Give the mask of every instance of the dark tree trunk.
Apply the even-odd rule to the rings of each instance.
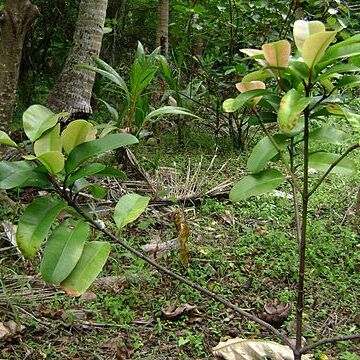
[[[76,64],[92,64],[91,56],[99,56],[101,47],[108,0],[82,0],[79,9],[79,14],[74,35],[73,47],[71,49],[57,83],[47,99],[46,105],[55,112],[67,111],[71,117],[86,117],[91,115],[92,111],[90,103],[96,73],[76,68]]]
[[[30,26],[39,14],[38,8],[31,3],[30,0],[5,0],[3,9],[0,13],[0,128],[6,131],[10,131],[16,99],[17,84],[18,82],[20,65],[25,35]]]

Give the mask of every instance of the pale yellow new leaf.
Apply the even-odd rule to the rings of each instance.
[[[252,81],[248,82],[244,82],[238,83],[235,85],[238,91],[242,93],[246,92],[247,91],[261,89],[265,89],[266,87],[265,83],[264,83],[261,81]],[[250,100],[251,103],[256,104],[261,100],[262,96],[260,96]]]
[[[263,51],[259,49],[254,49],[246,48],[244,49],[240,49],[240,51],[250,57],[254,57],[254,60],[260,64],[262,66],[266,66],[266,61],[261,57],[264,55]]]
[[[291,51],[291,47],[290,43],[286,40],[281,40],[273,43],[263,44],[262,48],[267,65],[271,67],[287,67],[288,65],[290,55]],[[272,71],[277,75],[275,76],[280,76],[280,70],[273,69]]]
[[[325,32],[320,32],[312,35],[307,39],[305,41],[303,46],[302,55],[304,62],[311,68],[315,66],[321,59],[324,55],[326,50],[331,43],[335,37],[337,32],[335,31],[327,31]]]
[[[306,40],[312,35],[316,33],[325,32],[325,26],[322,22],[318,21],[311,21],[297,20],[294,24],[293,34],[294,36],[295,43],[299,51],[302,52],[303,47],[305,40]]]

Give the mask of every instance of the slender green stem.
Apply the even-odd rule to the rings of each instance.
[[[321,177],[311,190],[309,191],[308,196],[309,197],[313,194],[322,183],[336,165],[348,155],[348,154],[357,149],[360,148],[360,144],[355,144],[350,147],[333,163],[331,165],[328,169]]]

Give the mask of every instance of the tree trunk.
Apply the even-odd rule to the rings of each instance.
[[[75,64],[93,64],[92,60],[92,56],[99,56],[101,47],[108,0],[81,0],[79,8],[79,14],[74,35],[73,44],[57,83],[49,95],[46,104],[50,109],[57,113],[64,111],[68,112],[72,118],[87,117],[93,112],[90,104],[95,77],[95,73],[77,68]]]
[[[168,36],[169,14],[169,0],[159,0],[159,19],[157,35],[157,46],[160,46],[161,52],[162,55],[167,56],[168,52],[169,44]]]
[[[30,26],[39,14],[38,8],[31,3],[30,0],[5,0],[3,9],[0,13],[0,128],[6,131],[10,131],[16,99],[16,93],[21,59],[24,41],[26,33]]]

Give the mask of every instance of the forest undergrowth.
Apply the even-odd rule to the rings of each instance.
[[[179,152],[174,133],[163,134],[160,141],[141,144],[134,152],[137,160],[153,180],[159,196],[167,198],[167,202],[153,202],[139,220],[120,232],[119,236],[135,248],[158,260],[161,264],[249,311],[266,317],[268,307],[279,307],[283,313],[281,319],[270,319],[276,327],[284,331],[290,337],[294,336],[294,328],[297,273],[297,248],[290,188],[285,185],[277,191],[239,203],[231,203],[226,193],[213,196],[200,196],[195,199],[175,201],[176,191],[184,195],[184,189],[194,183],[200,184],[202,195],[220,184],[237,180],[241,177],[245,165],[246,153],[236,153],[224,143],[217,147],[202,128],[190,128],[187,135],[185,147]],[[235,337],[254,338],[273,337],[257,325],[231,312],[222,305],[204,297],[196,291],[161,274],[113,243],[110,257],[100,277],[81,298],[73,298],[54,288],[44,285],[37,276],[39,263],[28,263],[9,242],[7,233],[2,232],[0,241],[2,294],[0,298],[0,318],[3,322],[14,320],[23,325],[6,341],[0,344],[0,359],[214,359],[211,350],[221,340]],[[356,177],[339,179],[335,174],[322,184],[311,203],[306,277],[307,294],[305,318],[305,337],[307,341],[349,333],[360,326],[360,254],[359,217],[355,213],[355,203],[360,181],[359,171]],[[126,184],[108,182],[108,196],[90,208],[105,224],[108,229],[116,233],[110,214],[121,192],[127,189],[141,193],[141,181],[131,183],[131,175]],[[324,346],[316,349],[315,359],[360,360],[359,342],[348,342]],[[174,215],[175,210],[180,208],[191,231],[188,241],[189,253],[189,267],[184,267],[180,259]],[[30,189],[11,192],[12,207],[7,202],[1,206],[0,214],[10,220],[15,219],[20,206],[33,196]],[[354,159],[360,168],[360,160],[355,154]]]

